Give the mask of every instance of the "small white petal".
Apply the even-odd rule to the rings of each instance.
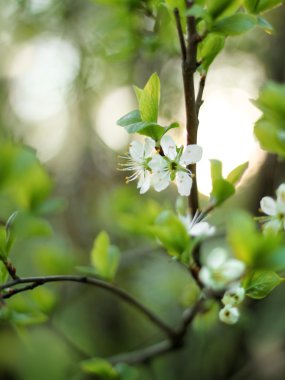
[[[141,174],[137,187],[140,188],[140,194],[143,194],[149,190],[151,182],[151,176],[149,172],[147,171],[145,171],[145,172]]]
[[[278,187],[277,192],[277,211],[280,213],[284,214],[285,212],[285,184],[282,184]]]
[[[180,171],[179,170],[176,174],[176,180],[178,191],[181,196],[189,196],[191,191],[192,183],[193,182],[192,179],[188,173]]]
[[[160,174],[158,174],[155,172],[154,171],[152,178],[152,184],[154,188],[157,192],[159,192],[165,189],[169,186],[170,182],[170,176],[169,172],[165,172]]]
[[[201,222],[194,224],[190,229],[189,234],[193,236],[202,236],[200,235],[208,236],[213,235],[215,231],[215,227],[211,226],[209,223],[205,222]]]
[[[154,151],[155,147],[155,141],[150,138],[146,138],[145,140],[144,153],[145,157],[151,157]]]
[[[170,136],[166,135],[165,134],[162,138],[160,143],[164,153],[170,160],[174,160],[176,157],[177,156],[176,145],[174,141]]]
[[[131,156],[134,160],[134,161],[138,162],[142,162],[144,157],[144,147],[142,143],[138,141],[132,141],[130,145],[129,152]]]
[[[273,198],[266,196],[261,199],[260,204],[261,209],[265,214],[270,215],[272,216],[277,214],[277,206],[275,201]]]
[[[199,278],[202,283],[208,288],[215,288],[215,284],[213,281],[212,274],[209,268],[205,266],[203,266],[200,271],[199,274]]]
[[[282,221],[278,219],[274,219],[269,221],[263,224],[263,230],[266,235],[267,233],[272,234],[272,233],[275,234],[282,230],[283,226]]]
[[[245,290],[244,288],[239,286],[240,285],[233,285],[235,286],[231,286],[225,293],[221,301],[225,305],[236,306],[238,305],[244,300],[245,296]]]
[[[219,319],[223,322],[227,324],[234,324],[238,321],[240,314],[239,315],[239,310],[235,307],[233,307],[229,305],[228,305],[224,307],[224,308],[220,310],[219,315]]]
[[[232,282],[232,281],[236,280],[241,277],[245,270],[245,264],[242,262],[236,259],[228,259],[223,265],[221,269],[224,277],[228,282]]]
[[[156,154],[151,160],[148,165],[154,172],[158,172],[159,173],[164,171],[168,169],[167,161],[160,155],[158,154]]]
[[[182,155],[179,161],[180,164],[186,166],[190,164],[195,163],[201,160],[202,156],[202,148],[198,145],[188,145],[184,150]]]
[[[222,266],[226,261],[228,256],[226,251],[222,248],[215,248],[209,253],[206,259],[206,265],[212,269],[216,269]]]

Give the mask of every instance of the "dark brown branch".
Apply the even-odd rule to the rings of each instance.
[[[117,363],[122,362],[129,364],[147,363],[149,361],[155,358],[165,354],[169,352],[172,352],[183,347],[185,343],[184,339],[187,333],[189,327],[192,323],[197,314],[202,310],[203,306],[204,299],[201,298],[192,308],[186,310],[183,316],[181,324],[172,339],[162,341],[153,345],[147,347],[143,349],[128,353],[117,355],[109,358],[108,360],[113,364]]]
[[[206,79],[206,75],[202,75],[200,79],[199,86],[199,88],[196,100],[196,108],[197,116],[199,115],[200,107],[202,106],[203,102],[203,93],[205,85]],[[199,120],[198,121],[199,123]]]
[[[175,335],[175,331],[165,323],[151,311],[125,291],[112,284],[103,281],[98,279],[81,276],[71,275],[60,275],[56,276],[29,277],[17,279],[0,286],[0,290],[2,293],[0,297],[2,299],[7,299],[19,293],[27,291],[51,282],[75,282],[85,284],[87,284],[104,289],[112,293],[124,301],[138,310],[147,318],[161,330],[172,340]],[[11,289],[12,288],[24,284],[29,284],[21,288]],[[7,290],[4,294],[3,290]]]
[[[186,49],[186,45],[185,41],[182,27],[181,22],[179,11],[176,7],[174,10],[174,14],[176,23],[177,30],[180,44],[182,59],[184,62],[186,59],[187,54]]]
[[[3,259],[2,260],[2,261],[6,268],[9,274],[13,280],[19,279],[19,278],[16,273],[16,269],[10,261]]]
[[[194,16],[188,14],[187,19],[187,36],[186,57],[182,56],[182,71],[184,88],[184,92],[186,115],[187,145],[197,144],[197,139],[198,119],[196,109],[196,104],[194,84],[194,76],[197,66],[197,45],[200,39],[200,37],[196,29],[196,21]],[[193,183],[190,196],[189,197],[189,207],[194,215],[199,208],[198,193],[196,174],[196,164],[191,164],[189,168],[193,175]],[[193,5],[192,1],[186,1],[188,10]]]

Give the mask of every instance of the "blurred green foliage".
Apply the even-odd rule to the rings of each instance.
[[[1,64],[0,121],[0,254],[12,260],[20,276],[72,273],[77,267],[90,265],[90,251],[96,274],[112,279],[116,270],[118,253],[113,244],[120,245],[122,258],[116,280],[170,323],[176,325],[184,309],[195,301],[198,291],[184,267],[156,249],[161,244],[172,256],[188,256],[192,243],[165,196],[152,194],[142,199],[133,189],[120,186],[122,178],[115,170],[114,154],[100,139],[92,126],[92,112],[98,109],[103,96],[113,88],[132,83],[143,86],[152,71],[160,71],[163,63],[178,57],[179,49],[172,10],[177,5],[185,22],[184,1],[97,0],[65,1],[12,0],[0,2],[1,25],[0,38]],[[181,379],[227,379],[252,358],[262,364],[260,349],[269,350],[271,341],[278,342],[277,353],[283,354],[280,336],[284,335],[284,306],[282,288],[259,305],[249,301],[241,325],[233,329],[221,325],[217,320],[216,305],[211,305],[196,321],[183,350],[155,361],[152,367],[142,366],[137,370],[121,365],[111,370],[106,362],[88,362],[92,357],[113,355],[122,351],[135,349],[156,341],[161,335],[141,317],[106,293],[81,286],[59,284],[43,287],[11,298],[0,310],[0,377],[9,380],[90,379],[105,371],[114,372],[114,378],[147,380],[155,376],[164,380]],[[70,43],[75,50],[79,62],[73,78],[67,85],[65,104],[72,125],[61,148],[46,164],[46,169],[39,161],[37,151],[27,146],[33,141],[35,123],[17,113],[13,96],[13,62],[23,46],[32,46],[37,41],[43,43],[46,38],[58,38]],[[262,298],[281,282],[274,270],[284,269],[284,243],[279,236],[263,236],[255,227],[250,215],[235,212],[228,226],[229,245],[237,256],[249,263],[251,269],[246,280],[247,293],[253,298]],[[209,34],[199,46],[200,71],[205,72],[223,47],[227,36],[246,31],[257,25],[268,31],[271,26],[257,15],[282,1],[238,1],[202,0],[190,11],[200,19],[198,29]],[[256,104],[265,113],[256,126],[255,133],[265,148],[283,156],[284,90],[281,86],[272,83],[264,88]],[[225,180],[217,162],[212,167],[213,190],[212,197],[218,205],[234,192],[234,187],[246,166],[237,167]],[[161,100],[168,98],[167,106],[161,105],[161,116],[172,117],[181,101],[181,84],[177,83],[171,68],[163,73],[162,81],[166,87]],[[254,365],[246,379],[266,379]],[[6,268],[0,261],[1,282],[6,281],[8,274]],[[48,147],[53,141],[47,128],[43,146]],[[232,15],[242,3],[249,14]],[[151,110],[151,119],[157,119],[158,105]],[[282,369],[270,379],[281,379],[285,376]],[[144,105],[139,101],[142,119],[146,118]],[[98,257],[98,246],[103,246],[105,255]],[[88,374],[82,372],[80,362],[86,364]],[[221,243],[219,238],[207,244]],[[109,259],[114,263],[110,274]],[[111,237],[104,233],[99,234],[103,228]],[[274,132],[274,143],[269,139]],[[175,195],[169,190],[170,200]]]

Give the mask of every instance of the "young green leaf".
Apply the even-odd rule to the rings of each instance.
[[[217,21],[213,26],[212,29],[213,32],[221,34],[227,36],[232,36],[241,34],[246,32],[250,30],[256,26],[257,22],[256,18],[252,15],[247,14],[243,13],[239,13],[222,19]]]
[[[141,117],[140,112],[139,110],[134,110],[121,117],[117,122],[117,123],[119,126],[126,127],[130,125],[136,124],[142,121]]]
[[[215,205],[217,206],[221,204],[227,199],[235,193],[235,189],[233,185],[227,181],[223,179],[218,179],[213,182],[212,187],[211,197]]]
[[[81,367],[85,372],[96,375],[101,379],[103,380],[107,380],[118,379],[118,373],[108,361],[104,359],[100,358],[93,358],[81,362]]]
[[[226,0],[206,0],[206,2],[209,12],[213,18],[214,19],[215,19],[221,16],[226,16],[234,13],[240,6],[242,2],[241,0],[230,0],[232,1]]]
[[[243,286],[245,287],[247,296],[256,299],[261,299],[265,297],[277,286],[281,283],[281,279],[275,272],[271,271],[256,271],[248,278],[246,280]]]
[[[103,230],[96,238],[94,242],[93,248],[91,252],[91,263],[94,267],[98,275],[105,278],[109,280],[113,279],[116,273],[119,264],[120,258],[120,253],[118,248],[114,246],[110,245],[109,235]]]
[[[223,48],[225,43],[225,37],[221,35],[213,33],[209,33],[202,41],[198,46],[198,60],[201,61],[201,65],[198,68],[200,72],[203,71],[207,71],[212,62]]]
[[[247,170],[248,166],[248,162],[246,162],[238,166],[229,173],[226,179],[227,179],[227,181],[234,185],[236,185],[240,180],[246,170]]]
[[[255,13],[261,13],[268,10],[280,5],[285,2],[283,1],[285,0],[259,0],[255,8]]]
[[[211,161],[210,159],[211,167],[211,173],[212,183],[217,180],[223,178],[222,173],[222,162],[218,160],[214,159],[212,159]]]
[[[139,99],[139,108],[141,116],[142,121],[148,122],[152,122],[157,123],[159,105],[160,99],[160,81],[158,76],[155,72],[149,79],[143,90],[140,94]]]
[[[264,30],[265,32],[269,34],[273,34],[274,30],[272,24],[262,17],[258,16],[257,19],[257,26]]]

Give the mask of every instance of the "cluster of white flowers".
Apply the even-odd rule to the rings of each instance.
[[[222,300],[224,306],[219,313],[219,317],[222,322],[229,324],[233,324],[237,322],[239,318],[239,311],[237,307],[243,300],[245,295],[245,290],[239,285],[238,281],[245,272],[245,264],[239,260],[228,257],[227,252],[222,248],[216,248],[210,252],[206,259],[205,264],[201,269],[199,273],[199,278],[206,288],[216,291],[221,291],[226,290]]]
[[[171,181],[175,181],[177,185],[179,194],[183,196],[189,196],[192,185],[192,173],[186,166],[196,163],[202,158],[202,148],[197,145],[189,145],[184,148],[178,147],[170,136],[164,135],[161,139],[160,143],[161,151],[155,150],[155,141],[150,138],[146,138],[144,144],[138,141],[133,141],[130,145],[129,152],[127,156],[122,157],[127,160],[126,163],[121,163],[122,170],[131,171],[135,171],[132,175],[126,178],[128,182],[133,180],[138,179],[138,186],[141,194],[145,193],[152,185],[155,190],[159,192],[167,188]]]
[[[241,304],[245,297],[245,288],[241,287],[239,283],[237,283],[230,286],[230,287],[225,293],[222,299],[222,303],[224,304],[224,307],[220,310],[219,315],[220,320],[225,323],[228,324],[234,324],[238,321],[240,314],[238,309],[237,306]]]
[[[266,233],[270,232],[277,233],[280,231],[285,230],[285,184],[281,184],[278,188],[276,192],[277,196],[276,200],[271,197],[267,196],[262,198],[260,204],[261,209],[263,213],[269,216],[260,219],[264,222],[263,227],[263,231]]]

